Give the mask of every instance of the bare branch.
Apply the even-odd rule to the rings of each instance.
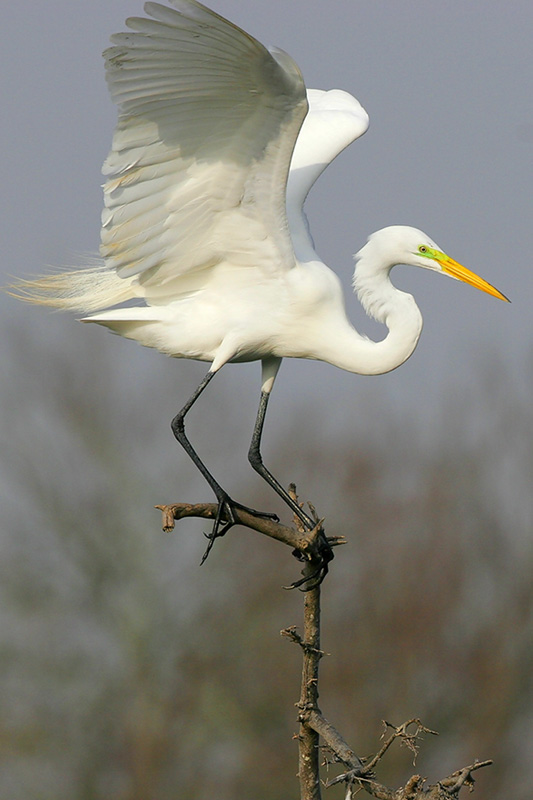
[[[485,760],[480,762],[476,760],[473,764],[455,772],[450,776],[439,782],[438,785],[447,792],[450,797],[457,795],[463,786],[468,786],[472,790],[475,782],[471,772],[484,767],[489,766],[494,762],[491,760]]]
[[[415,761],[422,733],[436,735],[436,732],[424,726],[418,718],[412,718],[398,727],[384,721],[384,738],[388,729],[392,730],[377,753],[366,762],[359,758],[336,729],[322,714],[318,706],[318,680],[320,659],[325,655],[320,646],[320,598],[321,582],[327,573],[334,546],[344,543],[344,537],[326,537],[321,520],[312,505],[308,503],[315,526],[308,531],[296,514],[293,528],[264,517],[257,516],[239,508],[234,509],[235,523],[275,539],[293,548],[293,554],[304,563],[301,580],[295,581],[290,588],[302,587],[304,592],[304,611],[303,636],[299,634],[293,625],[280,633],[301,647],[303,655],[301,690],[298,706],[299,732],[297,737],[299,745],[299,773],[301,800],[321,800],[321,787],[319,774],[320,736],[336,761],[343,763],[348,769],[323,785],[327,788],[344,782],[346,786],[346,800],[353,800],[354,794],[362,790],[378,800],[457,800],[461,789],[466,786],[472,791],[474,783],[473,771],[492,764],[490,760],[478,762],[463,768],[435,784],[425,787],[426,779],[418,775],[412,775],[403,787],[393,790],[377,782],[374,777],[374,770],[397,738],[413,752]],[[216,519],[218,507],[216,503],[189,504],[179,503],[156,507],[163,513],[163,529],[171,532],[174,528],[174,522],[185,517],[198,517],[210,520]],[[290,494],[298,502],[295,486],[291,485]]]
[[[363,775],[369,773],[367,768],[345,741],[341,735],[331,723],[316,709],[310,709],[306,716],[306,721],[309,726],[319,734],[338,760],[342,761],[352,771],[358,775]]]
[[[235,523],[277,540],[293,548],[293,554],[301,561],[314,564],[314,570],[303,570],[304,577],[284,589],[302,588],[302,591],[308,591],[321,583],[328,571],[328,566],[333,557],[333,547],[346,543],[343,537],[326,537],[321,520],[317,518],[316,526],[311,530],[304,530],[301,521],[297,521],[297,529],[286,526],[269,518],[258,516],[236,507],[233,511]],[[174,521],[187,517],[196,517],[212,520],[216,518],[218,507],[217,503],[202,503],[196,504],[177,503],[155,506],[162,514],[162,526],[165,533],[174,530]]]
[[[297,503],[299,507],[303,509],[304,503],[300,503],[297,493],[295,484],[291,483],[288,490],[289,496]],[[305,527],[301,518],[294,512],[293,519],[294,523],[296,527],[299,532],[304,533],[305,531]],[[313,518],[316,522],[318,521],[313,514]]]
[[[300,699],[298,704],[300,725],[299,732],[299,773],[301,800],[320,800],[321,796],[319,771],[320,767],[319,734],[308,723],[308,716],[311,711],[318,709],[318,688],[319,664],[323,653],[320,647],[320,584],[318,583],[305,593],[304,602],[303,639],[292,629],[292,640],[298,642],[302,648],[303,658]],[[316,562],[309,562],[304,568],[304,578],[313,579],[317,566]]]
[[[244,510],[236,508],[234,514],[237,523],[290,546],[301,552],[309,550],[309,536],[304,533],[269,519],[252,515]],[[201,503],[195,504],[179,503],[164,505],[158,505],[154,507],[161,510],[163,516],[162,527],[165,532],[171,532],[175,526],[174,521],[189,517],[196,517],[211,520],[216,518],[218,507],[216,503]]]
[[[297,632],[296,626],[292,626],[288,628],[281,631],[281,635],[289,638],[292,642],[297,644],[307,651],[317,654],[319,658],[325,655],[324,651],[316,649],[304,641],[300,635]]]

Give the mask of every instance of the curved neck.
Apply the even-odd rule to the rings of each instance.
[[[394,264],[375,257],[365,248],[356,255],[356,265],[353,281],[354,290],[365,311],[369,316],[386,325],[388,329],[388,335],[380,342],[369,342],[369,360],[375,362],[377,369],[368,374],[380,374],[396,368],[406,361],[416,348],[422,329],[423,322],[421,313],[412,295],[399,290],[391,282],[390,273]]]
[[[370,260],[363,257],[358,259],[353,281],[356,294],[367,314],[388,327],[388,333],[383,340],[376,342],[364,337],[355,330],[346,318],[339,319],[335,331],[330,330],[331,336],[321,342],[319,359],[333,364],[344,370],[360,374],[373,375],[386,373],[396,368],[406,361],[416,348],[422,328],[422,316],[412,296],[399,290],[391,283],[389,275],[392,265],[378,266]]]

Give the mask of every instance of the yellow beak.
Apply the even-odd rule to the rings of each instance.
[[[453,277],[504,301],[509,302],[508,298],[493,286],[486,281],[451,258],[443,253],[437,252],[435,258],[442,268],[444,272]]]

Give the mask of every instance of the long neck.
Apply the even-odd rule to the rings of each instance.
[[[407,360],[416,348],[422,329],[423,322],[421,313],[412,295],[398,290],[390,281],[391,264],[377,268],[370,259],[360,257],[355,270],[353,285],[358,298],[367,314],[388,327],[388,335],[381,342],[369,342],[369,374],[380,374],[396,368]]]
[[[357,264],[354,276],[354,290],[367,314],[388,327],[388,333],[382,341],[375,342],[360,335],[346,320],[339,320],[339,325],[334,337],[328,337],[328,341],[323,343],[320,358],[345,370],[359,374],[376,375],[391,371],[406,361],[415,349],[422,329],[422,316],[412,296],[397,289],[390,281],[389,274],[393,265],[378,263],[376,259],[367,257],[362,250],[357,258]]]

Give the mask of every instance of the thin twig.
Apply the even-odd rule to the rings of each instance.
[[[414,753],[413,764],[415,763],[419,745],[418,744],[421,733],[428,733],[434,735],[438,735],[438,733],[424,726],[419,719],[414,718],[405,722],[399,726],[395,726],[386,721],[383,721],[384,729],[391,728],[393,732],[390,737],[386,740],[378,752],[366,766],[368,770],[373,770],[394,741],[398,738]],[[416,726],[415,732],[411,734],[406,730],[412,725]],[[382,739],[385,734],[385,730],[382,737]]]
[[[281,635],[287,637],[294,643],[298,644],[303,649],[308,652],[311,652],[318,655],[319,659],[320,658],[325,655],[324,651],[318,650],[303,640],[301,636],[297,632],[296,626],[292,626],[288,628],[281,631]]]
[[[438,785],[444,789],[450,796],[457,795],[460,789],[464,786],[473,787],[475,781],[471,773],[481,768],[492,765],[493,760],[485,760],[480,762],[476,760],[473,764],[455,772],[450,776],[438,782]]]

